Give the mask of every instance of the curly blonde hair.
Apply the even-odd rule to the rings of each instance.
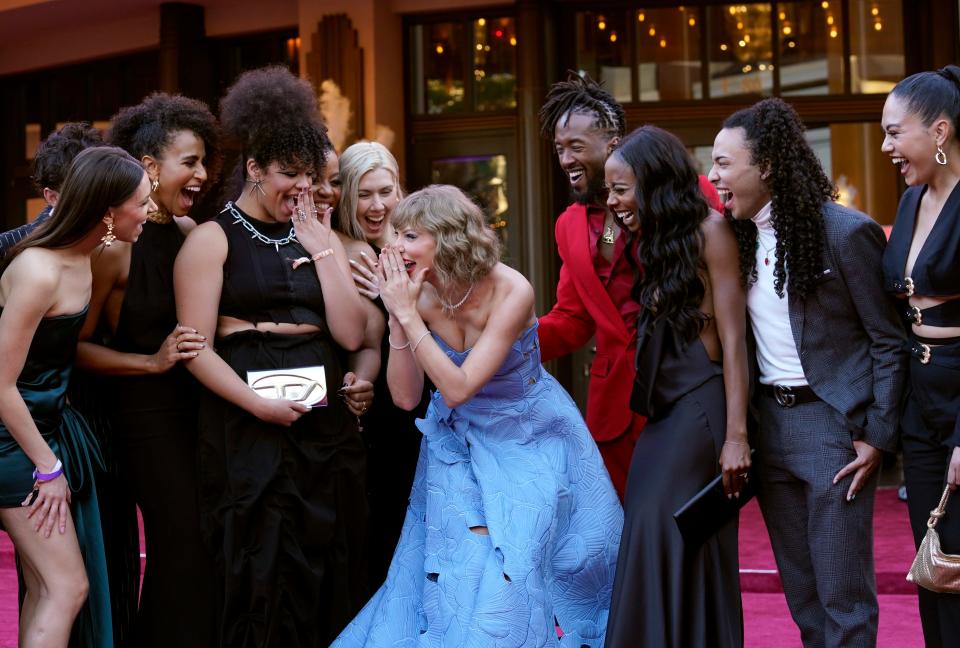
[[[393,178],[398,199],[403,198],[403,192],[400,186],[398,165],[396,160],[387,148],[378,142],[365,141],[356,143],[348,147],[339,158],[339,172],[341,184],[341,199],[337,211],[338,215],[337,227],[340,232],[355,240],[365,241],[365,236],[357,220],[356,213],[358,202],[359,184],[363,176],[369,172],[382,168],[387,169]]]
[[[500,259],[500,243],[496,235],[486,222],[482,210],[457,187],[449,185],[429,185],[403,199],[395,209],[392,218],[393,226],[399,231],[406,229],[416,229],[429,233],[436,240],[436,250],[432,270],[444,285],[471,285],[489,274]]]

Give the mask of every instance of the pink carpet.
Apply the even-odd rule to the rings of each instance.
[[[923,645],[915,591],[904,579],[914,553],[905,504],[896,499],[896,488],[878,489],[875,520],[875,554],[878,589],[880,593],[880,618],[878,648],[903,648]],[[801,648],[799,634],[789,615],[766,530],[757,504],[754,500],[743,509],[740,525],[740,554],[746,641],[746,648]],[[0,532],[0,648],[15,648],[17,644],[17,589],[12,546],[6,534]]]

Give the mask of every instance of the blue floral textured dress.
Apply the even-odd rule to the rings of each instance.
[[[623,518],[622,510],[599,453],[573,401],[552,376],[542,370],[535,324],[520,335],[495,377],[468,402],[451,410],[438,392],[434,393],[426,417],[417,423],[424,436],[403,531],[385,583],[334,643],[334,647],[503,647],[566,646],[598,648],[603,645]],[[437,343],[459,367],[471,351],[456,352],[435,336]],[[489,536],[471,532],[470,527],[487,527]]]

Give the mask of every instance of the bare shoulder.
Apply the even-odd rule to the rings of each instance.
[[[508,301],[516,307],[522,307],[528,305],[532,308],[534,301],[534,292],[532,286],[525,276],[516,270],[502,263],[498,263],[490,274],[495,283],[497,293],[501,294],[504,301]]]
[[[91,254],[91,267],[94,273],[101,279],[106,276],[117,276],[124,274],[124,270],[129,266],[132,248],[132,243],[117,240],[110,247],[102,246]]]
[[[196,221],[191,216],[175,216],[174,220],[178,227],[185,236],[198,226]]]
[[[38,247],[33,247],[25,250],[14,259],[3,273],[3,283],[7,286],[31,290],[46,290],[55,289],[59,284],[62,274],[63,265],[59,255],[56,251]]]
[[[348,258],[359,263],[363,254],[372,259],[376,258],[373,248],[369,243],[351,238],[340,232],[335,232],[344,249],[347,254]]]
[[[712,260],[721,260],[729,256],[736,256],[738,253],[736,239],[732,228],[726,218],[718,212],[711,209],[707,217],[701,224],[701,231],[704,237],[704,255],[708,262]]]

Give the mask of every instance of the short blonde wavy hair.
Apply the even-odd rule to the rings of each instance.
[[[403,199],[393,212],[392,221],[396,230],[413,229],[429,233],[436,240],[436,251],[432,270],[444,285],[473,284],[489,274],[500,259],[500,243],[498,237],[488,225],[482,210],[457,187],[449,185],[429,185]]]
[[[363,141],[355,143],[347,148],[339,158],[339,173],[341,184],[341,198],[337,211],[338,215],[337,226],[340,232],[355,240],[364,241],[365,236],[357,220],[356,212],[358,203],[359,184],[363,176],[369,172],[382,168],[388,169],[393,178],[398,199],[403,199],[403,192],[399,180],[399,170],[397,161],[387,148],[378,142]]]

